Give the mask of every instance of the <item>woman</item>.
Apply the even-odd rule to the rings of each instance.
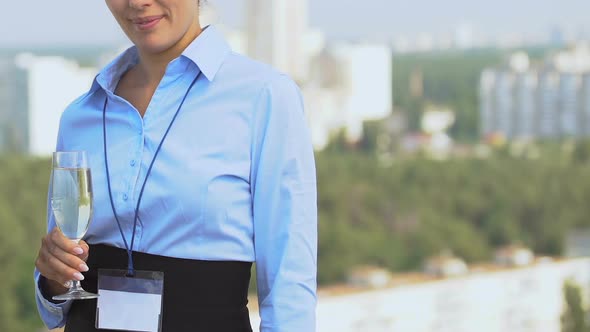
[[[290,79],[267,66],[233,53],[215,27],[200,28],[198,0],[106,0],[109,9],[134,46],[124,52],[98,74],[89,91],[71,104],[62,114],[57,145],[57,151],[84,150],[88,152],[94,187],[94,214],[86,238],[77,245],[66,239],[56,227],[52,214],[48,212],[48,233],[43,239],[36,262],[37,302],[41,317],[49,328],[66,325],[66,331],[95,331],[99,323],[96,300],[51,301],[53,295],[63,293],[71,280],[81,280],[85,290],[96,292],[101,269],[145,270],[164,272],[161,329],[166,332],[197,331],[251,331],[246,303],[251,264],[255,261],[261,331],[315,331],[317,224],[315,169],[312,148],[305,124],[299,89]]]

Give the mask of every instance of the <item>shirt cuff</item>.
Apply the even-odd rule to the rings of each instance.
[[[36,295],[39,312],[42,319],[48,328],[52,329],[65,325],[64,313],[66,313],[69,311],[72,304],[72,300],[65,301],[61,302],[54,302],[50,301],[48,296],[42,292],[41,283],[44,281],[45,277],[38,275],[36,279]]]

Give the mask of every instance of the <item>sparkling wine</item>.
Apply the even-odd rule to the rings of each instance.
[[[90,171],[88,168],[59,168],[57,167],[53,169],[51,206],[57,225],[65,236],[75,241],[79,241],[85,234],[88,228],[92,211],[92,185]]]

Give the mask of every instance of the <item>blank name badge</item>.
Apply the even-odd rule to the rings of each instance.
[[[127,270],[120,270],[100,269],[98,279],[98,299],[96,313],[96,328],[126,331],[161,332],[163,287],[164,277],[163,272],[147,271],[136,271],[134,277],[127,277]]]

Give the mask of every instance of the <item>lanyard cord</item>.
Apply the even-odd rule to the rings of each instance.
[[[160,150],[172,126],[176,119],[179,112],[192,88],[197,81],[201,73],[200,71],[191,83],[179,105],[174,115],[155,152],[146,174],[146,175],[141,188],[134,213],[134,221],[130,247],[128,244],[126,239],[114,205],[112,194],[110,177],[108,164],[106,132],[106,112],[108,100],[108,94],[105,98],[103,109],[103,146],[105,166],[107,180],[107,184],[110,202],[112,210],[125,246],[127,250],[128,258],[127,276],[132,277],[135,275],[132,253],[134,242],[139,210],[139,208],[147,180],[151,172],[153,165]]]

